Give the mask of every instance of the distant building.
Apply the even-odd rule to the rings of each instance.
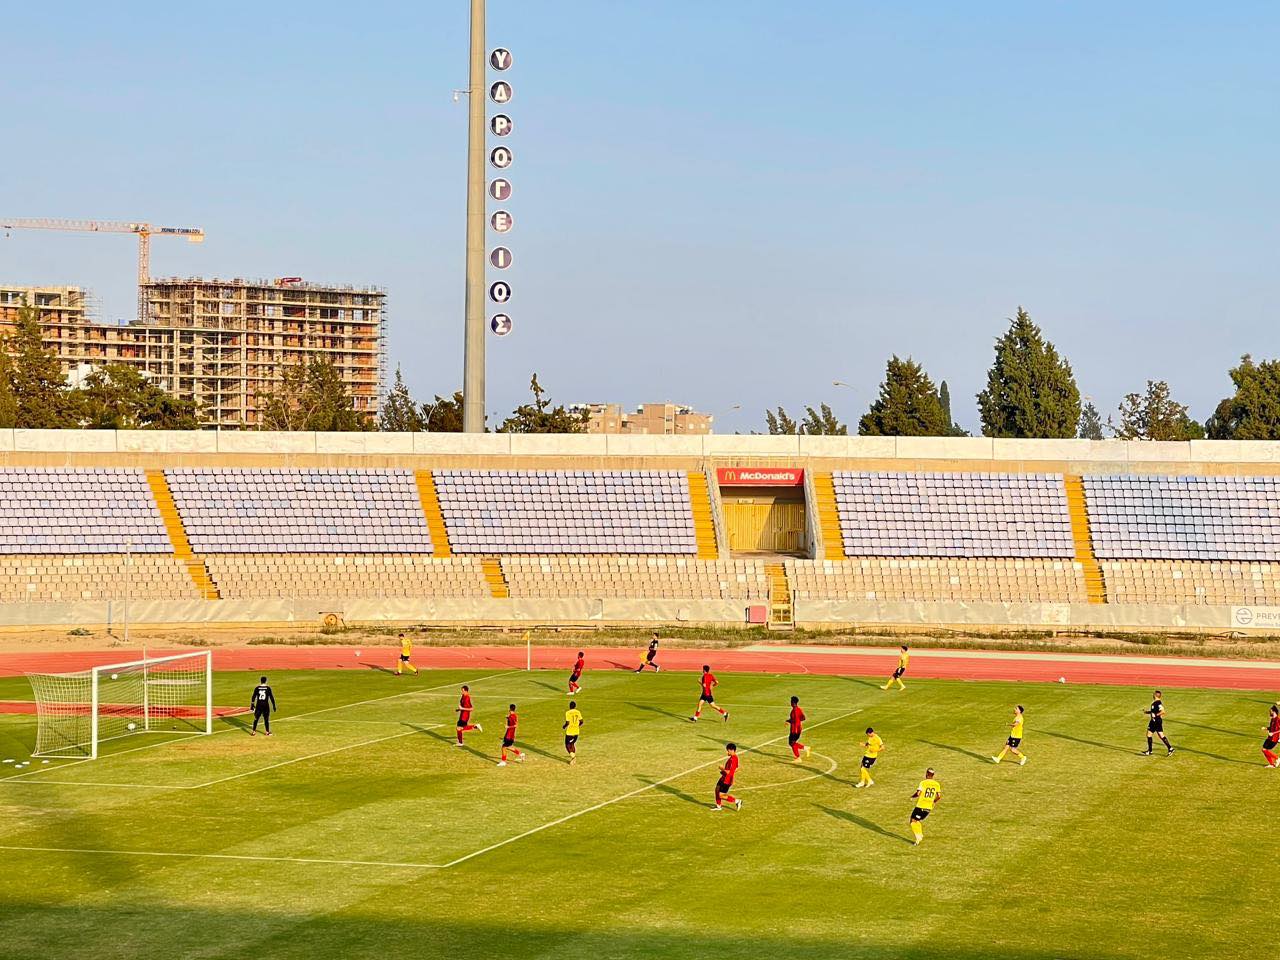
[[[571,410],[586,411],[588,415],[587,432],[593,434],[682,435],[703,435],[712,433],[713,416],[698,412],[687,406],[670,403],[656,403],[642,404],[633,412],[625,412],[620,404],[589,403],[572,405]]]
[[[199,404],[205,424],[231,428],[259,426],[265,397],[279,387],[283,371],[312,357],[325,356],[338,369],[353,399],[353,409],[373,416],[377,411],[385,375],[385,292],[375,288],[324,286],[287,278],[271,281],[180,279],[153,280],[142,287],[147,305],[145,323],[105,324],[91,319],[84,290],[76,287],[25,287],[0,284],[0,334],[11,333],[24,297],[39,310],[44,344],[60,358],[65,374],[82,376],[85,367],[117,362],[135,366],[166,391]]]

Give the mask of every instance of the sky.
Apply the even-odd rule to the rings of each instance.
[[[488,44],[511,49],[512,184],[512,335],[488,340],[488,409],[499,417],[526,398],[532,371],[557,401],[682,402],[716,415],[718,432],[762,430],[765,407],[828,403],[851,425],[868,409],[891,353],[913,357],[950,386],[956,420],[977,432],[976,404],[996,339],[1022,304],[1073,365],[1081,390],[1106,414],[1149,379],[1164,379],[1201,420],[1230,389],[1227,371],[1242,355],[1280,356],[1280,190],[1280,5],[1267,2],[933,2],[646,0],[489,0]],[[461,388],[467,108],[450,94],[467,83],[468,0],[182,4],[71,2],[9,5],[0,89],[0,216],[116,219],[205,228],[207,242],[153,241],[154,276],[279,277],[382,286],[388,291],[390,361],[421,400]],[[14,231],[0,238],[0,282],[86,285],[109,320],[133,316],[136,245],[133,237]]]

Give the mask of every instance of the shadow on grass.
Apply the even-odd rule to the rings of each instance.
[[[537,680],[531,679],[529,682],[533,685],[542,687],[551,691],[563,693],[565,689],[561,686],[544,680]]]
[[[968,757],[982,763],[987,764],[991,764],[991,755],[982,755],[966,749],[951,745],[925,740],[920,740],[919,742],[936,748],[945,750]]]
[[[1250,739],[1255,735],[1236,730],[1231,730],[1193,722],[1184,720],[1171,720],[1167,719],[1166,723],[1172,725],[1178,725],[1200,729],[1218,733]]]
[[[394,669],[379,664],[369,663],[365,663],[364,666],[370,670],[384,673],[393,676],[400,676],[404,674],[397,674]],[[420,671],[419,674],[409,674],[412,676],[416,676],[420,675]]]
[[[655,791],[675,798],[687,803],[700,807],[711,806],[707,802],[701,801],[689,794],[684,792],[668,783],[661,783],[649,777],[637,775],[636,779],[643,783],[652,787]]]
[[[436,730],[424,728],[413,724],[404,724],[415,730],[444,744],[453,745],[457,744],[456,737],[443,734]],[[490,763],[496,762],[495,757],[464,743],[460,749]],[[455,750],[459,748],[454,746]]]
[[[523,751],[527,753],[539,756],[554,762],[567,764],[568,760],[566,755],[557,755],[535,746],[528,744],[521,740],[517,740],[517,746]]]
[[[652,705],[639,703],[626,700],[625,704],[638,710],[654,713],[673,719],[687,723],[689,719],[688,715],[683,715]]]
[[[226,716],[219,718],[220,722],[232,727],[237,728],[242,731],[247,732],[251,729],[251,715],[238,715],[236,716]],[[282,717],[280,720],[287,719]]]
[[[1219,754],[1184,746],[1180,744],[1175,744],[1175,753],[1179,752],[1183,752],[1216,760],[1222,762],[1250,766],[1258,766],[1256,762],[1224,756]]]
[[[874,680],[862,677],[840,676],[839,679],[868,687],[878,689],[883,689],[883,684]]]
[[[1141,751],[1137,748],[1130,749],[1122,746],[1085,739],[1057,732],[1046,730],[1039,731],[1046,736],[1087,746],[1129,754],[1136,754]]]
[[[871,821],[847,811],[835,809],[819,804],[814,804],[815,808],[836,819],[851,823],[863,829],[894,841],[911,845],[913,841],[904,835],[892,832]]]

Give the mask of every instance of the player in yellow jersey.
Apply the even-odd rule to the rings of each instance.
[[[855,789],[873,786],[874,782],[870,775],[870,769],[876,762],[880,753],[885,747],[882,739],[871,726],[865,730],[866,739],[863,743],[864,750],[859,775],[859,782],[855,785]]]
[[[881,689],[888,690],[896,682],[900,690],[906,688],[901,679],[908,667],[910,658],[909,649],[906,644],[900,646],[900,652],[898,660],[898,664],[891,677]]]
[[[395,672],[397,676],[402,675],[402,671],[407,668],[412,674],[417,675],[419,671],[410,661],[412,653],[412,642],[403,632],[399,636],[401,647],[399,659]]]
[[[910,816],[910,828],[914,837],[914,844],[919,845],[923,839],[923,822],[930,814],[940,800],[942,788],[933,769],[929,768],[912,797],[916,802]]]
[[[1010,726],[1010,732],[1005,746],[998,755],[991,757],[997,765],[1010,753],[1017,757],[1020,765],[1025,765],[1028,758],[1019,749],[1023,738],[1024,722],[1024,708],[1021,704],[1015,707],[1015,713]]]
[[[565,747],[569,757],[568,761],[571,766],[576,762],[576,745],[580,734],[581,728],[585,721],[582,714],[577,708],[576,701],[570,701],[569,708],[565,714],[565,721],[562,726],[565,732]]]

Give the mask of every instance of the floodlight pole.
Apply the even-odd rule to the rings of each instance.
[[[464,361],[463,398],[463,432],[482,433],[485,427],[485,252],[485,127],[486,99],[485,0],[471,0],[468,149]]]

